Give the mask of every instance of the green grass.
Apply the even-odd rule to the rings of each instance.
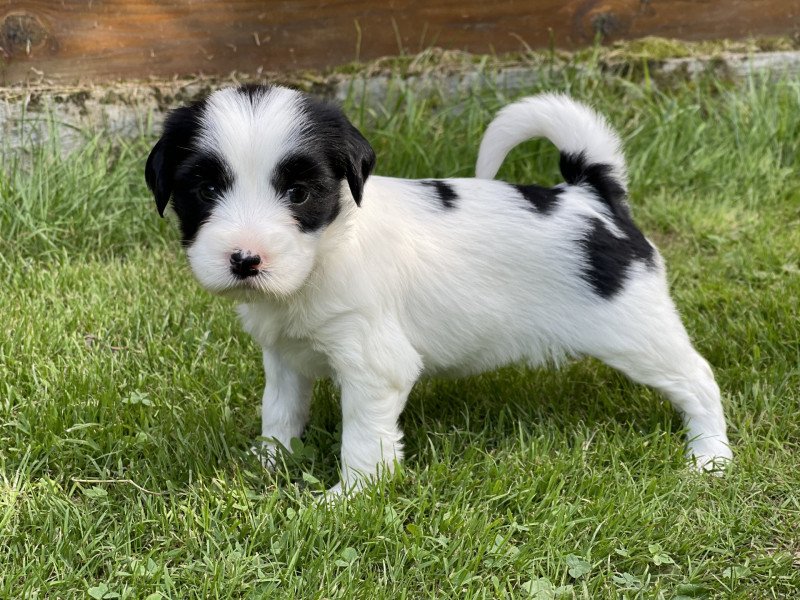
[[[608,114],[627,140],[634,213],[641,227],[659,244],[668,261],[675,298],[698,348],[714,365],[724,396],[736,462],[724,478],[697,476],[684,469],[680,421],[660,398],[595,361],[577,362],[557,372],[511,367],[471,379],[421,381],[403,415],[408,461],[400,474],[343,504],[318,507],[312,493],[336,482],[339,425],[337,392],[324,381],[316,389],[311,423],[298,452],[271,476],[246,451],[259,431],[258,406],[263,383],[258,348],[241,332],[227,302],[204,294],[190,276],[172,225],[159,219],[143,184],[143,163],[153,139],[128,141],[94,138],[67,160],[53,148],[32,148],[24,157],[5,157],[0,182],[0,597],[265,598],[552,598],[789,598],[800,588],[800,416],[800,177],[800,83],[755,79],[738,86],[707,80],[658,89],[591,71],[545,74],[536,89],[566,90]],[[419,99],[408,93],[380,111],[359,105],[347,108],[376,147],[379,173],[409,177],[470,176],[482,130],[495,110],[511,99],[490,89],[477,97]],[[545,144],[531,143],[513,152],[500,176],[517,181],[557,182],[556,153]]]

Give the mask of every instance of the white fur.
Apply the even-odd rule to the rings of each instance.
[[[313,267],[315,248],[314,240],[298,231],[293,218],[270,184],[270,175],[287,150],[296,147],[299,134],[304,124],[297,103],[297,92],[284,88],[276,87],[261,95],[260,100],[254,104],[246,97],[227,88],[209,96],[199,144],[216,152],[232,170],[234,186],[215,209],[210,220],[200,228],[196,239],[187,252],[193,271],[202,285],[212,292],[223,293],[233,289],[242,295],[229,268],[229,259],[232,248],[246,249],[260,256],[271,275],[268,282],[261,278],[248,281],[249,286],[263,292],[287,293],[300,286]]]
[[[610,300],[598,297],[581,275],[586,260],[575,245],[587,228],[587,217],[597,217],[619,236],[606,205],[584,186],[564,186],[557,209],[550,215],[535,214],[507,184],[491,180],[509,149],[532,135],[545,135],[563,150],[611,165],[623,182],[626,170],[617,136],[595,112],[563,96],[547,95],[526,99],[505,108],[488,128],[478,159],[478,179],[447,180],[459,197],[455,209],[443,210],[435,196],[413,181],[375,176],[368,178],[360,208],[355,206],[346,183],[342,185],[342,211],[332,224],[315,234],[301,233],[269,184],[269,174],[280,157],[293,148],[302,119],[294,106],[298,93],[279,88],[251,110],[226,90],[213,95],[207,113],[207,144],[236,166],[235,185],[187,251],[196,278],[209,290],[239,297],[242,324],[263,348],[266,385],[263,398],[262,435],[287,448],[291,438],[300,435],[308,418],[313,380],[330,376],[341,387],[343,424],[341,465],[343,482],[334,491],[356,487],[403,456],[398,418],[419,375],[475,373],[514,362],[542,365],[580,356],[595,356],[635,380],[659,389],[686,418],[690,452],[698,467],[706,468],[731,457],[718,389],[708,364],[693,348],[669,296],[663,263],[657,255],[655,269],[634,263],[624,288]],[[266,256],[271,278],[237,283],[229,273],[228,258],[236,248]]]
[[[611,166],[615,177],[626,188],[626,167],[620,139],[603,117],[588,107],[560,94],[542,94],[520,100],[502,109],[488,127],[480,146],[476,169],[476,177],[483,179],[494,179],[503,161],[512,148],[529,139],[543,137],[549,140],[562,152],[576,155],[583,153],[589,164],[603,163]]]

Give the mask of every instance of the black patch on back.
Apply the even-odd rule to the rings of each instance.
[[[568,184],[589,186],[608,207],[613,223],[625,237],[616,237],[601,220],[595,217],[589,219],[590,227],[581,243],[586,254],[588,265],[584,272],[585,279],[599,296],[610,299],[624,287],[630,265],[634,261],[641,261],[651,268],[655,267],[655,250],[634,223],[626,199],[625,189],[621,182],[615,177],[611,166],[603,163],[588,164],[584,154],[570,154],[562,153],[560,159],[560,169],[565,180]]]
[[[649,266],[654,266],[654,250],[639,233],[645,244],[636,239],[615,237],[600,218],[593,217],[589,219],[591,226],[580,243],[588,259],[588,264],[583,273],[585,279],[599,296],[610,299],[623,288],[627,277],[628,270],[632,262],[636,260],[641,260]]]
[[[593,188],[601,199],[611,207],[620,207],[628,212],[625,202],[626,192],[620,181],[613,176],[613,172],[610,165],[603,163],[588,164],[584,153],[575,154],[561,153],[560,158],[560,170],[566,182],[571,185],[582,185],[587,184]]]
[[[513,185],[516,189],[527,201],[534,212],[543,215],[548,215],[556,209],[560,190],[556,188],[548,188],[536,185]]]
[[[446,209],[450,209],[455,208],[455,202],[458,198],[458,197],[452,186],[447,182],[440,180],[423,180],[418,182],[422,185],[433,189],[442,205]]]

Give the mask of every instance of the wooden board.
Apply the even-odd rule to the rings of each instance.
[[[43,79],[58,82],[77,82],[199,74],[225,75],[233,71],[249,72],[317,69],[404,52],[414,53],[431,46],[485,53],[548,47],[552,41],[559,48],[573,48],[591,44],[599,32],[605,41],[654,35],[690,40],[795,34],[800,32],[800,0],[572,0],[506,1],[446,0],[430,1],[390,0],[382,2],[336,0],[328,2],[309,0],[265,1],[239,0],[0,0],[0,83],[7,84]]]

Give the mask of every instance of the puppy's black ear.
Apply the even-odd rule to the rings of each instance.
[[[376,163],[376,156],[371,146],[355,126],[343,117],[345,123],[344,128],[345,175],[350,189],[356,204],[360,206],[363,193],[364,183],[371,173]]]
[[[162,136],[152,149],[146,163],[145,172],[145,178],[148,186],[154,196],[159,214],[163,217],[165,209],[172,195],[175,172],[182,160],[190,154],[192,141],[196,134],[198,126],[198,117],[204,106],[204,100],[189,106],[176,109],[169,113],[165,122]]]
[[[172,160],[168,141],[163,136],[156,144],[151,151],[146,162],[145,177],[148,186],[154,196],[159,215],[163,217],[165,209],[171,196],[174,170],[175,166]]]

